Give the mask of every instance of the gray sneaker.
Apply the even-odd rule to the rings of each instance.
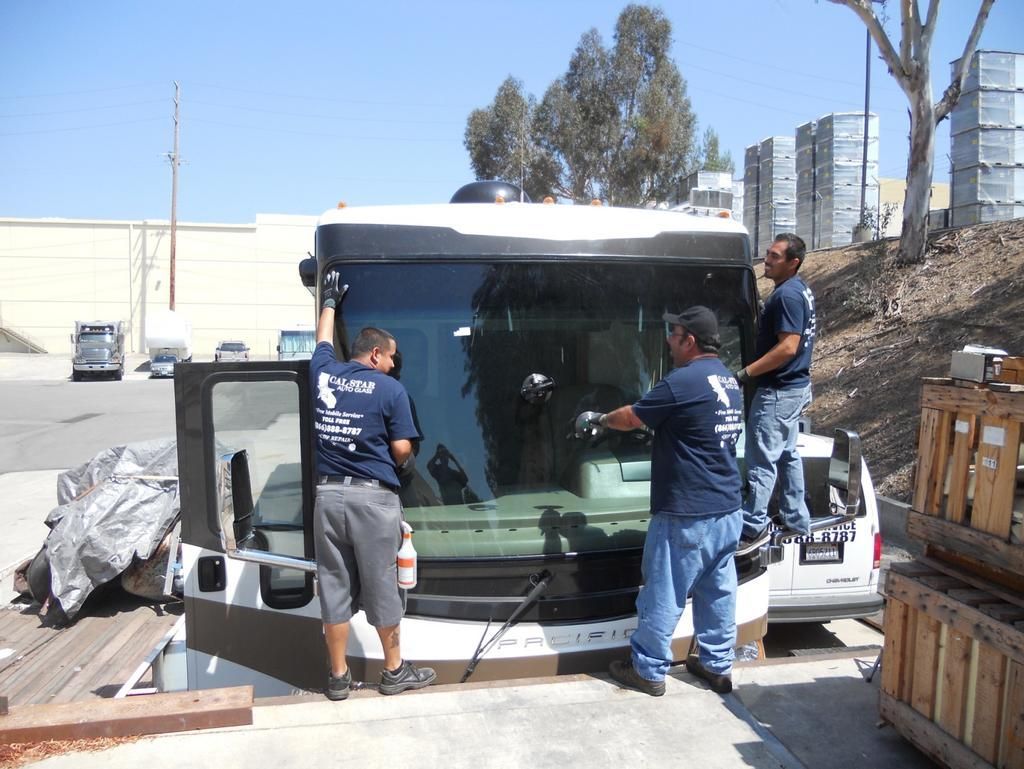
[[[337,677],[332,674],[329,677],[328,685],[325,691],[325,695],[329,700],[336,701],[345,700],[349,695],[351,688],[352,679],[350,670],[347,670],[342,676]]]
[[[636,671],[631,659],[626,660],[616,660],[611,663],[609,671],[613,679],[625,686],[656,697],[665,695],[665,681],[653,681],[645,679]]]
[[[406,690],[423,688],[434,682],[436,678],[436,673],[431,667],[418,668],[408,661],[403,661],[399,668],[393,672],[386,670],[382,672],[379,690],[381,694],[388,695],[398,694]]]

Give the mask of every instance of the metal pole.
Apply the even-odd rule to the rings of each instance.
[[[135,352],[134,343],[134,335],[135,313],[133,293],[133,284],[134,280],[133,269],[132,249],[133,235],[133,223],[128,221],[128,243],[127,256],[129,289],[128,332],[128,348]]]
[[[862,165],[861,200],[859,223],[865,223],[866,203],[867,165],[869,134],[870,75],[871,39],[870,30],[866,35],[865,93]]]
[[[176,259],[176,207],[179,159],[179,123],[180,85],[176,80],[174,84],[175,88],[174,139],[173,153],[170,157],[172,166],[172,190],[170,232],[169,296],[169,307],[171,311],[175,310],[175,281]]]

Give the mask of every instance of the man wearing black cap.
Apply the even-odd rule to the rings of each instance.
[[[787,529],[804,534],[809,532],[810,516],[805,500],[803,466],[797,447],[800,415],[811,402],[810,366],[816,327],[815,303],[811,290],[797,274],[805,255],[805,242],[795,234],[783,233],[777,236],[765,255],[764,274],[776,284],[761,313],[754,360],[735,375],[742,384],[749,380],[755,384],[745,439],[745,459],[749,491],[744,502],[744,519],[741,548],[751,546],[765,538],[768,532],[768,506],[779,476],[779,513]]]
[[[643,553],[643,585],[637,599],[638,628],[631,638],[631,658],[611,663],[610,673],[619,683],[657,697],[665,693],[664,679],[673,659],[671,641],[689,594],[693,594],[693,624],[699,653],[686,661],[686,668],[721,694],[732,690],[731,671],[736,639],[735,598],[737,584],[734,557],[741,530],[741,484],[734,447],[743,426],[742,393],[737,381],[716,355],[720,344],[717,319],[710,309],[696,305],[678,315],[665,314],[670,352],[675,368],[639,401],[606,414],[585,411],[576,418],[576,435],[594,437],[609,429],[628,431],[646,427],[654,430],[651,465],[651,516]]]

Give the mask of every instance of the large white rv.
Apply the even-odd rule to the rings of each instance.
[[[418,585],[408,593],[402,638],[405,657],[436,668],[443,683],[601,670],[626,652],[634,628],[642,548],[649,517],[650,436],[641,430],[588,441],[572,437],[572,419],[583,410],[606,411],[636,400],[670,370],[662,313],[701,303],[713,308],[721,324],[724,362],[736,369],[753,353],[758,296],[746,230],[730,219],[657,211],[519,203],[355,208],[327,211],[316,229],[316,256],[299,265],[304,284],[315,288],[323,271],[337,267],[350,288],[337,316],[334,347],[343,358],[361,327],[374,325],[394,333],[403,357],[401,380],[413,401],[423,438],[417,449],[415,476],[401,494],[419,556]],[[327,663],[314,581],[313,510],[314,474],[307,361],[237,363],[230,371],[204,362],[180,367],[175,382],[181,491],[187,675],[190,689],[251,682],[259,695],[322,687]],[[769,594],[768,564],[784,552],[779,536],[768,546],[737,555],[739,642],[754,642],[766,632]],[[855,511],[860,463],[856,438],[841,442],[840,462],[823,455],[815,493],[825,514]],[[373,680],[382,665],[377,635],[359,613],[353,620],[349,662],[356,679]],[[684,659],[694,633],[689,609],[675,632],[674,651]]]

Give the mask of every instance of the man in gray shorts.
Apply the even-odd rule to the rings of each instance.
[[[400,628],[403,606],[398,586],[396,558],[402,535],[397,469],[412,453],[412,440],[419,438],[405,388],[389,375],[397,349],[395,339],[383,329],[364,328],[352,344],[350,362],[338,362],[333,349],[335,310],[348,287],[340,287],[337,270],[327,272],[321,291],[322,308],[317,330],[317,344],[310,363],[310,373],[318,474],[314,518],[314,528],[322,618],[331,667],[326,694],[330,700],[343,700],[349,695],[352,680],[346,657],[351,616],[362,608],[369,624],[376,628],[383,647],[384,665],[379,690],[384,695],[425,687],[436,679],[435,670],[417,667],[401,658]]]

